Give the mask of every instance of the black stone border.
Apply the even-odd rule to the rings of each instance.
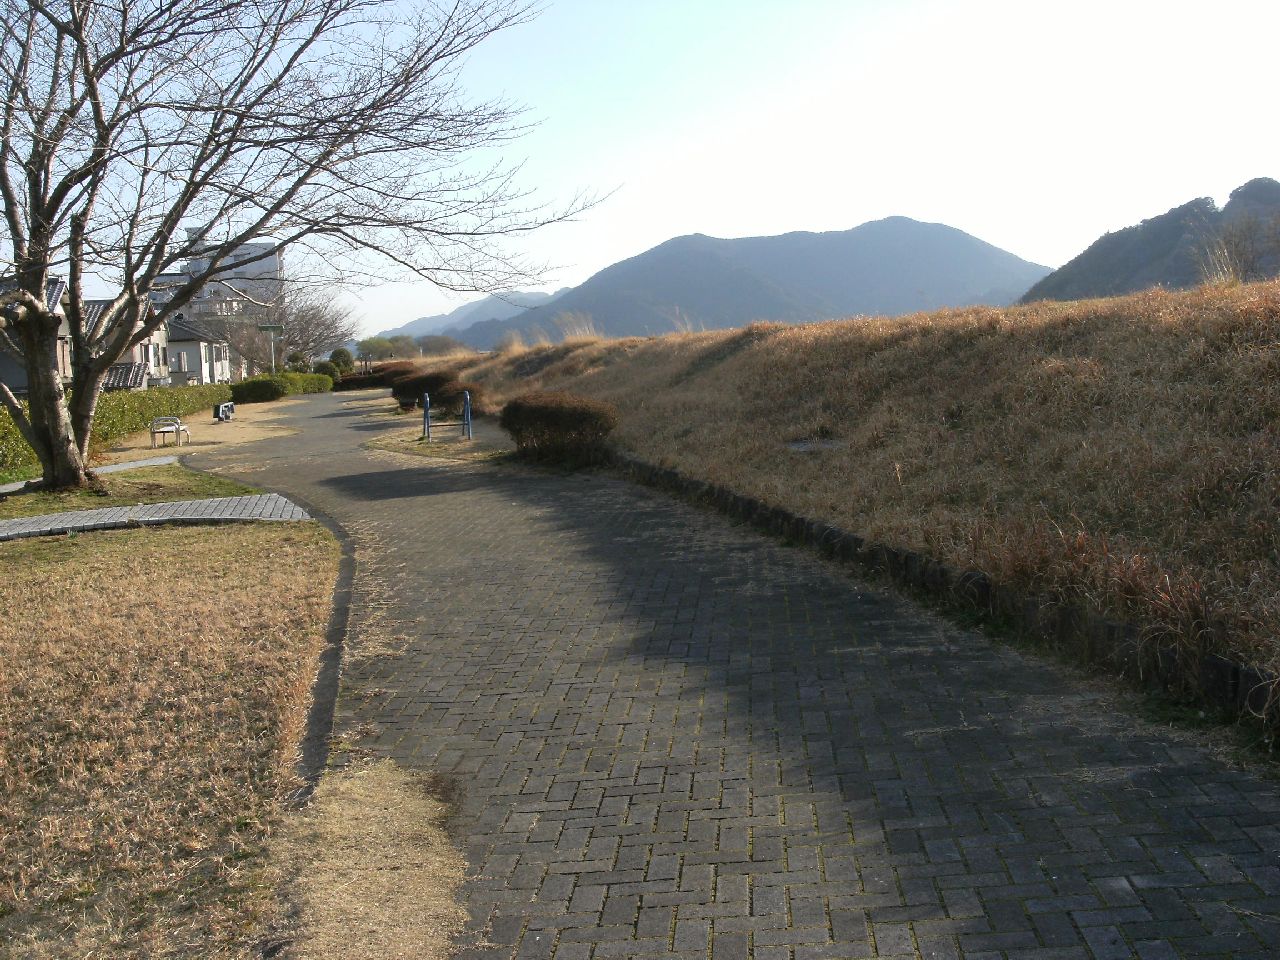
[[[1202,649],[1197,653],[1161,644],[1135,624],[1110,619],[1081,604],[1031,594],[1011,586],[993,582],[984,572],[959,569],[911,550],[876,543],[826,523],[801,516],[709,482],[614,451],[612,467],[631,480],[713,508],[766,533],[810,547],[826,557],[888,580],[945,608],[1012,628],[1017,634],[1090,665],[1105,668],[1134,684],[1193,699],[1231,719],[1250,718],[1280,730],[1280,678]],[[1217,646],[1218,627],[1206,628],[1203,647]]]

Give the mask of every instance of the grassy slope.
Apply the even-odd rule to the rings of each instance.
[[[263,845],[283,794],[296,785],[292,767],[329,611],[337,560],[337,544],[318,524],[256,524],[205,530],[146,529],[0,543],[0,610],[0,820],[0,941],[20,957],[119,956],[258,956],[254,943],[279,916],[277,893],[263,879]]]
[[[861,319],[798,327],[754,325],[743,330],[614,341],[582,341],[473,360],[463,374],[485,385],[492,403],[533,388],[567,389],[616,402],[623,414],[616,441],[636,454],[885,542],[906,546],[1025,585],[1080,597],[1190,643],[1202,642],[1202,622],[1221,621],[1233,651],[1261,665],[1280,666],[1280,533],[1280,282],[1170,294],[1157,291],[1109,300],[951,311],[896,319]],[[822,441],[806,450],[792,449],[799,440]]]

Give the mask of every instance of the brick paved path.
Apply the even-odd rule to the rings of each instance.
[[[1280,791],[1278,784],[1227,768],[1198,747],[1118,717],[1103,693],[855,582],[840,570],[712,515],[609,478],[550,476],[490,465],[439,464],[354,449],[381,427],[356,417],[340,397],[319,397],[296,409],[302,435],[265,442],[221,458],[226,467],[252,453],[265,458],[246,479],[294,492],[346,525],[358,542],[357,608],[337,727],[356,747],[453,780],[461,796],[456,825],[472,869],[464,894],[474,920],[463,956],[478,958],[745,957],[809,960],[831,957],[1114,958],[1280,957]],[[388,655],[360,657],[361,645],[388,640]]]
[[[309,520],[309,515],[286,498],[275,494],[245,496],[133,505],[49,514],[0,521],[0,541],[55,534],[176,523],[207,523],[256,520],[269,521]]]

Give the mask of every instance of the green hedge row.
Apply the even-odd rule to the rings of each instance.
[[[138,391],[117,391],[101,394],[96,408],[91,446],[96,450],[112,445],[127,435],[147,429],[154,418],[161,416],[185,416],[231,399],[231,391],[227,385],[215,384],[206,386],[162,387]],[[22,437],[7,411],[0,410],[0,475],[26,474],[39,466],[34,452]]]
[[[333,378],[323,374],[306,374],[294,372],[284,372],[272,375],[263,375],[244,380],[231,386],[231,398],[238,404],[275,401],[285,396],[296,394],[328,392],[333,389]]]

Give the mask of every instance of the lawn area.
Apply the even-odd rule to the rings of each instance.
[[[283,909],[262,846],[280,817],[280,799],[295,787],[294,758],[328,617],[338,560],[338,545],[318,523],[288,523],[200,528],[153,528],[1,543],[0,623],[0,845],[0,953],[13,957],[132,956],[162,957],[257,956],[264,933],[280,921]],[[142,472],[121,476],[139,491]],[[207,486],[186,489],[210,495]]]
[[[98,487],[70,491],[18,493],[0,496],[0,520],[54,513],[147,503],[153,503],[245,495],[260,492],[255,489],[225,478],[189,470],[176,463],[102,475]]]

